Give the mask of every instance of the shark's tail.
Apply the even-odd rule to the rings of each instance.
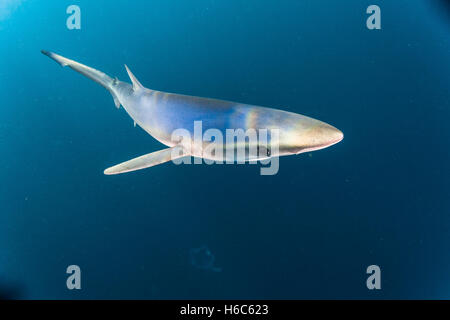
[[[72,69],[84,75],[89,78],[98,83],[110,91],[113,96],[116,106],[119,108],[120,104],[114,92],[113,87],[117,80],[112,78],[104,73],[100,71],[66,58],[52,52],[41,50],[41,52],[49,57],[54,60],[63,67],[68,66]]]

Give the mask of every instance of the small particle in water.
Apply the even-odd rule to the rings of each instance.
[[[215,258],[215,257],[208,248],[207,246],[202,246],[198,248],[191,248],[189,251],[189,256],[191,265],[199,269],[212,271],[216,272],[220,272],[223,270],[222,269],[214,266]]]

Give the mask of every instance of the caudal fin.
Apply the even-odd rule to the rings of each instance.
[[[112,87],[116,80],[112,78],[104,73],[100,71],[87,66],[49,51],[41,50],[42,53],[55,61],[63,67],[68,66],[72,69],[80,73],[98,83],[110,91],[113,96],[116,106],[119,108],[120,104],[116,96]]]

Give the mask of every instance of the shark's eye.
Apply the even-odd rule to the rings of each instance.
[[[271,156],[271,152],[270,148],[267,148],[266,153],[269,158]]]

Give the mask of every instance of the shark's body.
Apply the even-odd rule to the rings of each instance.
[[[131,84],[114,79],[99,71],[58,55],[51,52],[41,51],[64,67],[68,66],[97,82],[109,90],[113,97],[117,108],[122,105],[134,122],[159,141],[170,148],[165,149],[142,156],[120,164],[105,170],[105,174],[116,174],[150,167],[170,160],[174,158],[174,149],[179,148],[181,152],[179,157],[188,155],[198,157],[205,158],[204,150],[208,142],[203,141],[199,144],[193,144],[188,148],[173,140],[173,132],[178,129],[184,129],[194,135],[194,121],[201,121],[202,130],[215,129],[220,131],[225,138],[227,129],[257,130],[266,129],[277,129],[279,133],[277,153],[270,154],[270,150],[251,159],[245,160],[260,160],[270,157],[295,154],[325,148],[342,140],[343,136],[341,131],[323,122],[298,114],[275,109],[256,106],[220,100],[169,93],[144,88],[126,66],[127,71],[132,81]],[[224,160],[221,154],[215,156],[210,154],[206,156],[212,160]],[[223,148],[227,147],[224,143]]]

